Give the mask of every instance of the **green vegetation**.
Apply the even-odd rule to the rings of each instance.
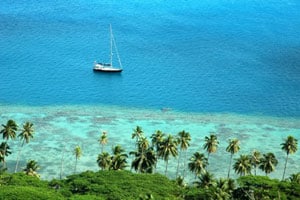
[[[215,179],[210,173],[204,173],[199,177],[199,181],[195,182],[195,185],[185,186],[180,185],[177,181],[173,181],[160,174],[151,174],[133,173],[124,170],[120,171],[109,170],[101,171],[95,172],[89,171],[69,176],[63,180],[44,181],[34,177],[28,176],[22,173],[15,173],[11,174],[3,173],[0,176],[0,199],[5,199],[9,200],[14,199],[80,199],[137,199],[228,199],[244,200],[261,199],[288,199],[295,200],[300,198],[300,184],[292,181],[281,181],[263,176],[242,176],[237,179],[238,188],[235,181],[231,179]]]
[[[290,136],[281,144],[281,148],[287,155],[285,160],[282,180],[270,179],[267,175],[274,171],[278,163],[276,156],[271,152],[262,154],[255,149],[251,154],[244,154],[235,159],[232,158],[241,148],[238,139],[230,139],[226,150],[230,155],[228,174],[227,178],[216,178],[206,168],[213,163],[209,163],[209,157],[211,153],[217,153],[219,142],[215,133],[205,137],[203,148],[207,153],[207,157],[200,151],[196,152],[187,160],[187,150],[190,145],[191,135],[183,130],[176,135],[166,134],[159,130],[151,135],[151,143],[144,135],[142,127],[138,126],[133,130],[132,137],[135,141],[135,149],[128,153],[133,156],[130,165],[128,161],[128,154],[119,144],[112,147],[111,153],[104,151],[104,147],[108,142],[107,132],[103,132],[98,141],[101,146],[100,153],[95,161],[99,168],[98,172],[88,171],[76,174],[77,162],[82,155],[82,150],[80,146],[74,147],[73,153],[75,157],[74,174],[69,176],[64,179],[47,181],[40,179],[38,162],[34,160],[29,160],[25,168],[18,172],[18,165],[22,149],[33,137],[34,131],[32,123],[26,122],[20,131],[18,125],[12,120],[8,120],[6,124],[2,124],[1,132],[3,139],[0,148],[0,199],[88,199],[207,199],[217,199],[221,200],[234,199],[251,199],[300,199],[300,172],[284,179],[289,156],[297,151],[298,140]],[[10,140],[15,140],[19,130],[20,144],[16,162],[15,173],[7,173],[6,159],[13,151],[9,146]],[[168,162],[171,157],[178,158],[175,181],[167,178]],[[154,173],[159,159],[165,161],[165,175]],[[188,184],[184,182],[186,169],[195,175],[195,181]],[[230,179],[230,169],[240,176],[237,180]],[[266,176],[256,176],[257,168],[265,172]],[[60,170],[62,174],[64,160],[62,155]],[[137,173],[127,171],[129,167]],[[181,163],[184,152],[183,166]]]

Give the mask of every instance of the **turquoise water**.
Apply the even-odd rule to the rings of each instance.
[[[211,132],[216,132],[221,141],[219,153],[211,157],[212,161],[221,162],[216,166],[209,166],[211,170],[219,176],[226,176],[227,170],[217,169],[228,161],[229,157],[223,156],[229,138],[238,137],[241,141],[242,148],[241,153],[249,153],[254,149],[274,152],[283,162],[285,154],[280,149],[280,144],[287,135],[291,134],[299,139],[300,95],[300,12],[300,2],[291,0],[284,1],[272,0],[267,2],[242,0],[238,1],[217,0],[193,1],[146,1],[142,3],[133,0],[117,1],[89,1],[79,0],[70,2],[45,0],[39,1],[21,1],[14,2],[3,0],[0,4],[0,65],[1,69],[0,88],[0,124],[5,123],[10,117],[21,123],[29,120],[35,124],[37,134],[35,140],[26,147],[28,152],[34,151],[31,158],[35,159],[42,165],[41,172],[43,178],[58,177],[62,148],[69,150],[65,154],[65,174],[72,173],[72,150],[76,144],[82,145],[84,155],[79,162],[79,170],[97,169],[95,161],[100,149],[97,140],[101,130],[109,131],[110,141],[108,151],[113,144],[123,144],[129,152],[133,147],[133,142],[130,138],[132,130],[136,125],[142,126],[149,137],[157,129],[174,134],[184,129],[192,134],[193,139],[189,154],[202,148],[204,137]],[[122,74],[101,74],[92,72],[92,65],[95,60],[109,59],[109,36],[108,27],[111,22],[124,68]],[[289,173],[299,171],[299,151],[291,159]],[[272,176],[280,178],[283,165],[282,161]],[[15,153],[8,158],[9,164],[13,166]],[[170,112],[161,112],[160,108],[171,108]],[[162,173],[164,166],[162,162],[160,166]],[[266,145],[267,138],[272,141]]]
[[[3,0],[0,4],[0,63],[1,69],[0,102],[10,104],[41,105],[71,104],[96,105],[114,105],[155,109],[165,107],[170,107],[175,110],[193,112],[226,112],[298,117],[300,116],[300,88],[299,52],[300,38],[300,3],[296,1],[283,1],[274,0],[266,2],[245,0],[239,1],[216,0],[212,1],[146,1],[142,3],[133,0],[117,1],[75,1],[71,2],[57,1],[22,1],[14,2]],[[125,72],[118,75],[97,74],[92,72],[93,61],[109,60],[109,24],[111,22]]]
[[[64,158],[64,176],[73,173],[75,161],[75,157],[73,151],[76,145],[80,145],[82,149],[83,154],[78,163],[77,171],[94,170],[98,170],[96,162],[97,156],[101,151],[101,147],[98,140],[102,131],[106,131],[108,135],[108,143],[104,150],[110,152],[112,146],[119,144],[128,152],[135,150],[135,140],[130,139],[134,128],[138,125],[142,127],[145,133],[148,138],[157,130],[172,134],[176,134],[182,130],[190,132],[192,139],[190,148],[188,150],[188,157],[191,157],[194,152],[199,151],[204,153],[203,147],[205,135],[207,137],[211,131],[217,134],[220,145],[217,153],[210,156],[211,165],[207,168],[218,177],[226,177],[227,173],[230,155],[225,151],[228,139],[237,138],[241,141],[241,149],[239,153],[236,157],[240,154],[249,154],[256,149],[263,153],[272,152],[275,154],[279,161],[276,171],[269,175],[274,178],[281,178],[283,172],[284,162],[286,154],[281,149],[280,145],[288,135],[298,136],[300,124],[300,120],[291,118],[262,117],[232,114],[195,114],[179,112],[162,112],[159,110],[148,110],[118,107],[102,106],[74,106],[28,107],[22,106],[1,106],[1,122],[13,118],[19,123],[29,120],[35,123],[36,134],[34,139],[27,145],[23,149],[22,154],[28,158],[37,160],[41,166],[40,173],[44,179],[59,178],[61,161],[62,157]],[[298,151],[295,155],[291,155],[289,161],[287,174],[299,172],[300,155]],[[177,159],[171,159],[169,165],[169,170],[168,177],[174,178],[177,165]],[[13,153],[7,158],[8,166],[14,169],[15,162],[17,154]],[[158,172],[164,174],[164,162],[159,160]],[[10,142],[15,153],[18,148],[19,141],[14,142]],[[188,172],[187,180],[192,181],[195,176]],[[20,166],[25,166],[26,160],[22,158]],[[260,170],[257,174],[264,175]],[[236,177],[233,171],[231,177]],[[131,156],[128,161],[131,162]]]

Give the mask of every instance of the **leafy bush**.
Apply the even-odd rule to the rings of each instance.
[[[12,185],[25,186],[29,185],[30,186],[47,188],[48,186],[48,182],[46,181],[40,180],[39,178],[31,176],[29,176],[23,173],[15,173],[11,174],[5,173],[0,176],[0,178],[4,184],[2,185]]]
[[[138,199],[145,196],[150,195],[155,199],[176,199],[180,192],[179,193],[180,188],[176,184],[165,177],[165,176],[157,174],[135,174],[128,171],[104,171],[94,172],[88,171],[80,174],[68,176],[66,180],[63,181],[62,185],[74,194],[87,195],[95,195],[101,197],[105,199]]]
[[[300,185],[295,184],[295,183],[280,181],[276,179],[270,179],[269,177],[265,176],[245,176],[238,178],[238,182],[240,187],[235,190],[233,196],[237,199],[241,199],[240,197],[244,197],[243,199],[250,199],[253,197],[256,199],[263,199],[267,198],[274,199],[299,199],[300,195]]]
[[[0,194],[0,199],[11,200],[60,200],[65,199],[61,195],[55,192],[45,188],[40,188],[28,186],[1,186],[0,189],[1,189]]]

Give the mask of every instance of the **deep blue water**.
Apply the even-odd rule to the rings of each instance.
[[[136,0],[113,1],[79,0],[70,1],[54,0],[20,0],[16,1],[0,0],[0,104],[51,105],[62,104],[93,104],[116,105],[132,107],[156,108],[169,107],[177,110],[191,112],[227,112],[279,116],[300,117],[300,0],[272,0],[268,1],[254,0],[192,0],[188,1],[180,0],[148,0],[143,2]],[[94,60],[109,59],[109,34],[108,29],[111,22],[124,69],[121,74],[109,74],[93,73],[92,68]]]

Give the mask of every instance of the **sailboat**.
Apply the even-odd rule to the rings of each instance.
[[[122,72],[123,68],[122,67],[121,61],[119,55],[116,44],[113,34],[112,30],[112,26],[110,24],[110,62],[108,63],[104,63],[95,61],[94,64],[93,70],[95,71],[106,72]],[[113,66],[113,55],[114,51],[116,53],[119,65],[119,67],[117,67]]]

